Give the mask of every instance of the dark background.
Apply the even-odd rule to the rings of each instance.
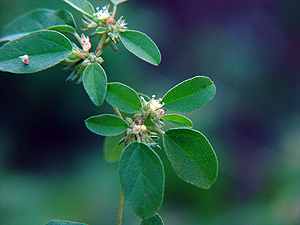
[[[150,95],[162,96],[167,90],[183,80],[198,75],[209,76],[215,83],[218,92],[211,102],[199,110],[186,114],[194,123],[194,128],[203,132],[213,145],[219,160],[219,175],[215,184],[208,190],[201,190],[178,179],[162,151],[158,152],[162,157],[166,172],[166,189],[164,202],[159,212],[167,225],[197,224],[300,224],[300,106],[300,2],[295,0],[251,1],[226,0],[222,1],[181,0],[149,1],[129,0],[118,7],[117,17],[123,15],[128,23],[128,28],[145,32],[155,41],[162,53],[162,62],[157,68],[138,59],[120,46],[119,54],[107,48],[103,55],[105,68],[109,80],[125,83],[140,92]],[[91,224],[115,224],[119,188],[117,170],[117,165],[104,162],[102,148],[103,138],[88,131],[85,127],[83,120],[93,115],[112,112],[107,103],[98,108],[92,104],[81,85],[64,81],[68,74],[59,65],[45,71],[28,75],[1,73],[0,80],[0,224],[11,225],[24,225],[43,224],[52,219],[66,219]],[[73,13],[80,28],[80,14],[61,0],[46,1],[36,0],[28,1],[12,0],[8,1],[0,0],[0,28],[15,17],[35,8],[67,9]],[[139,220],[125,203],[124,216],[124,225],[139,224]],[[91,1],[93,5],[102,7],[107,1]]]

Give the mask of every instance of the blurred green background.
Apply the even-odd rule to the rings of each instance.
[[[300,224],[300,50],[300,0],[249,1],[227,0],[222,1],[182,0],[158,0],[146,1],[130,0],[118,7],[117,17],[123,15],[131,28],[145,32],[156,42],[162,52],[162,62],[157,68],[138,59],[120,46],[118,53],[106,48],[103,66],[108,74],[108,80],[122,82],[147,95],[162,96],[167,90],[183,80],[198,75],[207,75],[215,82],[217,93],[214,99],[201,109],[186,115],[194,121],[194,128],[204,133],[215,148],[219,161],[219,175],[215,184],[208,190],[199,189],[179,180],[174,173],[162,150],[157,150],[163,161],[166,172],[166,188],[164,202],[159,211],[166,225],[201,224]],[[93,105],[84,91],[82,85],[64,81],[69,74],[59,65],[48,70],[30,75],[17,75],[1,72],[0,80],[0,225],[40,225],[52,219],[63,219],[84,222],[91,225],[106,224],[115,224],[119,189],[117,164],[103,162],[103,138],[88,131],[82,121],[92,115],[111,112],[109,105],[105,104],[99,108]],[[67,9],[73,13],[80,28],[81,15],[61,0],[33,0],[29,1],[13,0],[8,1],[0,0],[0,28],[17,16],[35,8]],[[123,225],[139,224],[139,220],[125,202]],[[90,0],[94,5],[102,7],[107,1]]]

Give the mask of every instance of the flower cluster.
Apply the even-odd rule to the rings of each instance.
[[[96,8],[97,12],[93,15],[100,21],[102,21],[107,19],[111,17],[111,16],[108,10],[108,7],[104,6],[104,8],[103,6],[101,10],[99,7]]]
[[[109,37],[110,37],[115,43],[117,39],[118,41],[119,33],[125,31],[123,30],[127,29],[127,24],[123,18],[122,16],[117,20],[119,21],[114,21],[114,23],[108,23],[107,26],[107,32]]]
[[[126,147],[130,143],[134,141],[144,142],[150,146],[154,146],[160,147],[154,140],[159,140],[158,133],[163,133],[162,128],[164,124],[161,118],[164,114],[165,110],[163,108],[162,98],[156,99],[154,94],[151,99],[147,101],[142,97],[141,97],[142,106],[141,111],[137,112],[134,116],[136,119],[133,121],[131,118],[127,117],[126,120],[129,126],[125,133],[125,137],[120,141],[120,143],[124,142]]]
[[[91,44],[88,36],[85,36],[83,33],[81,36],[81,41],[82,49],[86,52],[88,52],[91,48]]]
[[[148,103],[143,97],[140,97],[142,102],[142,107],[141,111],[135,114],[135,117],[138,118],[148,118],[149,116],[150,121],[159,129],[161,129],[164,124],[161,118],[164,114],[165,110],[163,109],[162,108],[164,104],[161,98],[157,99],[155,99],[155,95],[154,94]]]
[[[125,146],[124,147],[126,146],[130,143],[134,141],[143,142],[149,145],[150,146],[155,146],[159,147],[157,143],[154,142],[154,140],[159,139],[159,138],[157,134],[158,133],[152,132],[148,129],[146,125],[142,124],[143,122],[144,124],[145,120],[136,119],[134,122],[131,118],[127,117],[126,120],[129,125],[125,133],[125,137],[119,141],[120,144],[124,142]]]

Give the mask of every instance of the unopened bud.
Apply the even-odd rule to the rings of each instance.
[[[81,36],[81,44],[84,51],[88,52],[90,50],[91,46],[91,44],[89,40],[89,37],[84,35],[83,33]]]
[[[147,127],[145,125],[141,125],[140,128],[141,133],[142,132],[146,132],[147,131]]]
[[[159,118],[162,118],[160,117],[164,116],[164,112],[166,112],[162,109],[158,109],[156,112],[156,116]]]

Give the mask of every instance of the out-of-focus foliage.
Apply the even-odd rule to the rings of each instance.
[[[193,128],[203,131],[213,145],[218,157],[220,169],[217,181],[208,191],[195,188],[177,178],[162,150],[157,152],[165,163],[166,180],[165,199],[159,213],[164,219],[164,223],[176,225],[189,224],[298,224],[300,220],[299,202],[300,190],[299,176],[300,172],[300,99],[299,34],[300,26],[299,1],[293,0],[289,1],[277,0],[271,2],[259,1],[193,1],[189,0],[165,1],[128,1],[118,7],[130,25],[129,29],[137,27],[149,35],[162,51],[162,63],[156,68],[138,59],[120,46],[119,53],[107,50],[102,57],[108,59],[102,64],[111,82],[129,83],[133,88],[149,95],[161,96],[177,83],[195,75],[209,76],[216,84],[218,91],[212,102],[198,111],[190,113],[189,117],[194,122]],[[102,149],[103,139],[86,130],[83,120],[103,110],[93,105],[81,86],[63,82],[68,75],[58,66],[45,72],[24,76],[1,73],[0,104],[0,176],[0,224],[17,225],[42,224],[55,218],[80,221],[90,224],[114,224],[119,190],[118,185],[117,164],[104,163]],[[80,14],[60,0],[51,1],[31,0],[0,1],[0,24],[1,28],[15,17],[34,8],[44,7],[56,10],[65,7],[75,15],[78,27],[80,23]],[[123,225],[141,223],[126,205]],[[101,8],[107,2],[90,0]],[[111,108],[106,103],[102,106],[105,113]],[[129,62],[131,70],[125,70]],[[115,62],[123,61],[116,67]]]

